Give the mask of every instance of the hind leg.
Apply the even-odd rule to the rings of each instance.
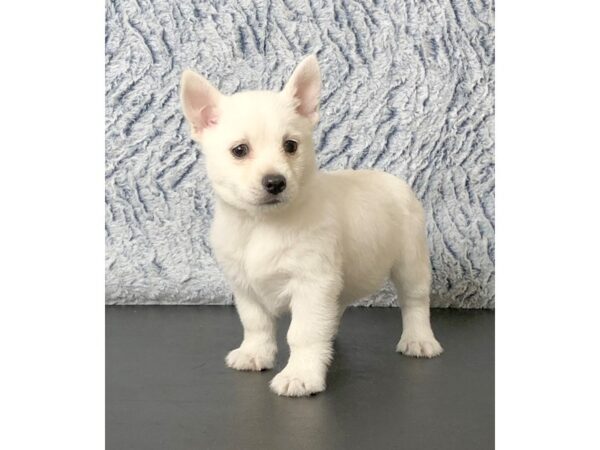
[[[403,329],[401,338],[395,350],[409,356],[430,358],[438,355],[444,351],[435,337],[430,322],[430,295],[431,273],[427,244],[423,226],[410,238],[406,240],[407,245],[403,250],[392,270],[392,280],[395,285],[402,314]]]

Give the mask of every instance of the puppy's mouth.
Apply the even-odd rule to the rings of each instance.
[[[273,199],[268,199],[258,204],[261,205],[273,205],[277,204],[282,203],[282,199],[276,198],[271,198]]]

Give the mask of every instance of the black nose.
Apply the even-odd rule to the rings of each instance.
[[[286,186],[286,180],[284,176],[277,174],[270,174],[264,176],[262,180],[262,184],[267,192],[271,194],[276,195],[280,193],[285,190]]]

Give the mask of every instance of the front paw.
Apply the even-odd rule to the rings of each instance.
[[[297,397],[308,396],[325,390],[326,386],[325,377],[319,374],[311,373],[309,371],[286,367],[272,379],[270,386],[272,391],[281,396]]]
[[[241,347],[240,348],[233,350],[226,356],[225,360],[228,367],[242,371],[259,371],[273,368],[274,364],[275,356],[274,352],[267,351],[259,349],[253,349]]]
[[[444,350],[437,340],[433,336],[427,337],[419,337],[410,335],[404,336],[403,334],[397,346],[396,351],[408,356],[430,358],[440,355]]]

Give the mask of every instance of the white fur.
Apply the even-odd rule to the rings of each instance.
[[[328,173],[318,170],[312,140],[313,129],[318,119],[318,101],[320,93],[320,75],[316,57],[310,56],[303,60],[281,92],[260,91],[244,92],[229,96],[222,95],[201,76],[186,70],[182,77],[182,102],[184,113],[191,125],[192,135],[202,146],[206,158],[207,170],[216,194],[216,209],[211,236],[215,254],[233,288],[236,305],[244,330],[244,338],[240,347],[226,355],[226,365],[238,370],[260,370],[273,368],[276,354],[275,318],[291,309],[292,319],[287,337],[291,353],[287,366],[271,380],[271,389],[279,395],[304,396],[325,390],[327,368],[332,358],[332,344],[343,312],[347,305],[378,290],[389,277],[395,283],[403,318],[403,331],[396,350],[410,356],[431,357],[441,354],[442,348],[435,338],[429,321],[429,297],[431,277],[423,210],[408,185],[392,175],[374,171],[341,171]],[[285,175],[287,188],[276,197],[282,201],[277,204],[263,204],[272,197],[261,185],[262,176],[275,173]],[[230,150],[241,143],[247,144],[251,152],[244,158],[235,158]],[[285,139],[298,141],[296,154],[285,153],[282,148]]]

